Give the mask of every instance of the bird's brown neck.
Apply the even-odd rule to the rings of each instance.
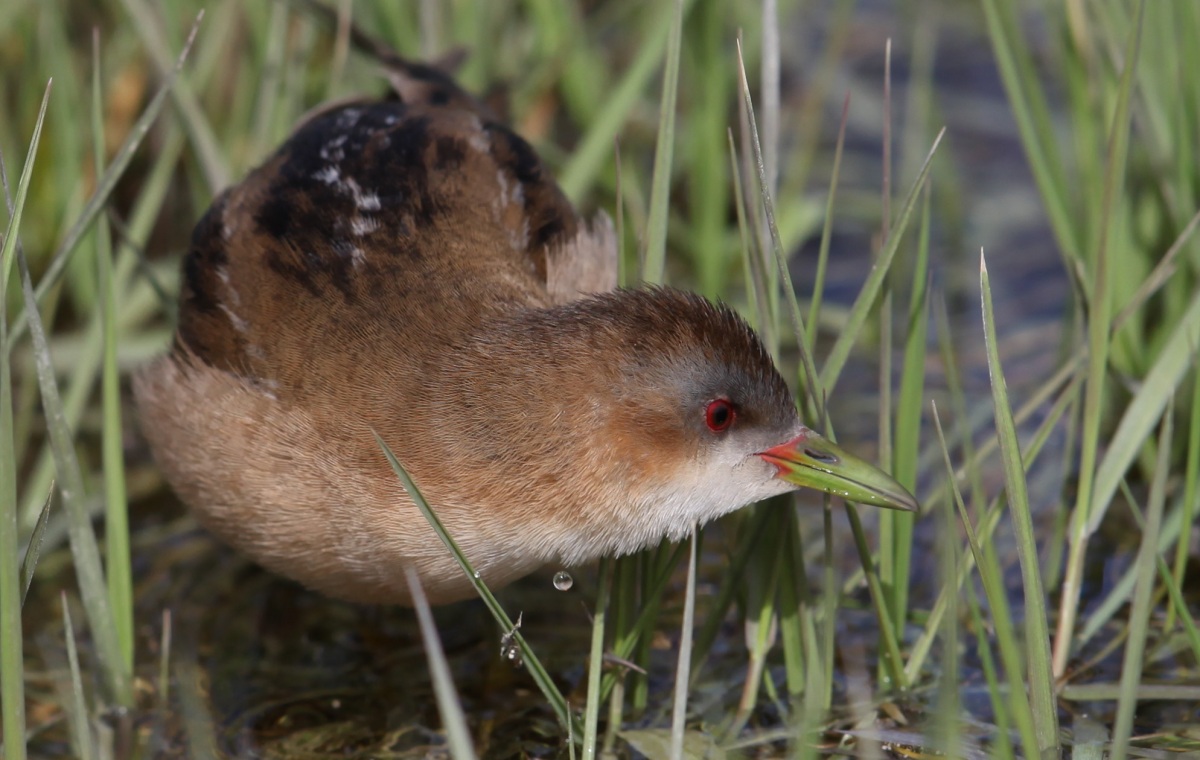
[[[628,549],[621,543],[628,535],[625,517],[637,510],[637,497],[668,477],[663,463],[676,461],[666,449],[670,442],[646,439],[667,425],[654,425],[647,403],[623,403],[637,368],[629,363],[629,343],[637,338],[626,329],[596,316],[615,307],[612,303],[588,299],[573,305],[520,311],[480,325],[440,367],[432,381],[426,422],[432,429],[434,450],[459,464],[454,482],[441,484],[441,499],[452,504],[513,504],[511,512],[490,517],[491,528],[527,538],[531,529],[545,532],[538,540],[544,560],[582,561],[606,550]],[[656,411],[664,417],[677,412],[664,408]],[[588,537],[586,553],[581,538]]]

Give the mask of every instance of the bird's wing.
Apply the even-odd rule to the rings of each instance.
[[[552,237],[543,244],[525,247],[525,254],[545,285],[552,304],[565,303],[593,293],[607,292],[618,286],[618,246],[611,219],[601,210],[588,225],[557,191],[552,203],[552,215],[573,217],[575,223],[562,225],[562,234]],[[383,64],[396,96],[404,103],[472,112],[484,123],[495,123],[498,119],[488,105],[465,91],[441,68],[409,61],[393,53],[381,52],[372,48]],[[539,167],[540,173],[545,174],[545,167]]]
[[[560,305],[590,294],[607,292],[616,288],[618,284],[618,249],[615,231],[610,217],[601,210],[593,219],[589,226],[581,226],[576,236],[546,253],[546,287],[552,302]]]
[[[418,384],[424,356],[447,350],[464,334],[503,311],[567,302],[583,294],[615,287],[616,249],[611,225],[604,216],[590,227],[582,221],[528,143],[504,126],[462,107],[388,101],[343,106],[310,119],[265,163],[217,199],[196,228],[185,262],[178,338],[203,362],[290,391],[337,382],[344,363],[324,360],[332,343],[375,364],[403,354],[406,380]]]
[[[431,65],[407,59],[381,40],[360,27],[352,20],[340,18],[333,8],[314,0],[299,0],[309,11],[339,32],[345,24],[351,46],[378,62],[392,87],[394,97],[407,104],[466,111],[474,114],[484,122],[502,122],[504,117],[496,113],[490,104],[462,89],[451,75],[468,55],[462,48],[453,50]],[[568,206],[557,211],[575,218],[576,225],[563,225],[564,234],[526,250],[529,265],[538,273],[552,303],[559,304],[575,300],[585,295],[613,290],[618,286],[618,246],[611,219],[601,211],[588,226]],[[347,100],[318,107],[304,117],[301,123],[332,110],[348,105],[364,105]],[[578,232],[571,232],[568,227],[578,226]]]

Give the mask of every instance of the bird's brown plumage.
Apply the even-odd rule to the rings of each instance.
[[[171,353],[138,374],[134,382],[143,428],[167,479],[210,529],[272,569],[334,596],[369,602],[408,602],[401,566],[414,565],[435,602],[469,596],[470,586],[402,489],[371,436],[374,429],[389,443],[487,581],[503,584],[548,561],[577,562],[605,553],[630,551],[788,486],[774,482],[746,494],[701,482],[708,449],[701,402],[716,397],[734,397],[744,420],[760,429],[764,449],[799,426],[788,390],[753,332],[731,310],[671,289],[616,290],[616,248],[610,224],[604,216],[589,225],[577,215],[531,147],[443,77],[412,66],[406,100],[348,104],[322,113],[303,124],[273,157],[217,199],[196,228],[185,262],[178,332]]]

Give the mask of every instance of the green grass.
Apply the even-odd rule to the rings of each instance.
[[[24,598],[17,559],[19,542],[17,491],[16,487],[17,465],[13,436],[14,425],[13,398],[6,297],[12,266],[18,252],[16,232],[19,228],[28,192],[50,92],[49,83],[39,109],[30,145],[16,190],[15,202],[10,194],[6,171],[4,178],[4,191],[9,220],[0,252],[0,477],[0,546],[0,555],[7,558],[0,567],[0,634],[0,661],[3,665],[0,687],[4,699],[3,716],[5,757],[23,759],[26,754],[24,739],[25,715],[23,680],[23,640],[21,614]]]
[[[432,676],[407,671],[395,690],[431,690],[429,722],[455,758],[502,751],[506,730],[573,756],[636,749],[652,757],[694,756],[707,751],[819,754],[879,748],[871,733],[902,713],[911,746],[1005,757],[1200,749],[1156,704],[1196,702],[1200,603],[1185,582],[1200,495],[1200,241],[1199,82],[1200,5],[1185,3],[993,0],[905,2],[889,28],[846,3],[824,16],[818,4],[774,3],[503,2],[331,3],[385,44],[415,58],[465,49],[461,80],[478,91],[505,85],[514,125],[540,149],[571,199],[615,216],[627,281],[669,282],[733,302],[752,320],[792,381],[809,425],[877,457],[922,498],[922,514],[882,516],[808,495],[751,507],[685,544],[603,562],[597,575],[576,571],[586,611],[547,587],[544,597],[576,640],[528,624],[516,633],[528,670],[487,676],[501,696],[466,692],[440,616],[418,613]],[[8,760],[50,753],[141,758],[171,746],[201,757],[227,750],[227,669],[199,630],[170,628],[186,596],[134,571],[177,549],[160,526],[180,514],[137,442],[127,375],[170,341],[180,253],[213,194],[268,155],[302,114],[325,99],[384,90],[373,63],[341,28],[297,2],[201,4],[52,0],[0,4],[0,159],[19,175],[7,194],[0,271],[0,715]],[[1046,223],[1062,276],[1060,343],[1038,347],[1046,373],[1030,378],[1018,343],[1028,282],[1004,283],[1023,252],[973,204],[995,191],[971,163],[970,108],[1009,114],[1033,183],[1022,194]],[[947,85],[945,69],[962,46],[990,44],[998,91],[966,94]],[[521,597],[481,589],[503,632]],[[384,748],[415,725],[395,714],[373,728]],[[813,247],[811,288],[792,289],[799,246]],[[118,742],[109,727],[118,707],[141,730]],[[902,90],[903,120],[884,91],[884,76]],[[204,583],[194,556],[172,572]],[[847,230],[867,230],[862,248],[845,244]],[[800,32],[809,18],[822,33],[817,44]],[[322,728],[280,723],[272,729],[290,734]],[[492,699],[486,718],[469,707]]]

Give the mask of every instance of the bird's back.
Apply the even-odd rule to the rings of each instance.
[[[350,351],[419,355],[447,350],[474,324],[504,310],[547,305],[562,298],[547,290],[554,260],[586,229],[528,144],[505,127],[461,108],[387,101],[349,105],[324,113],[301,127],[272,158],[219,198],[197,226],[185,266],[178,339],[211,366],[302,389],[331,357],[340,378],[344,360],[331,346]]]

